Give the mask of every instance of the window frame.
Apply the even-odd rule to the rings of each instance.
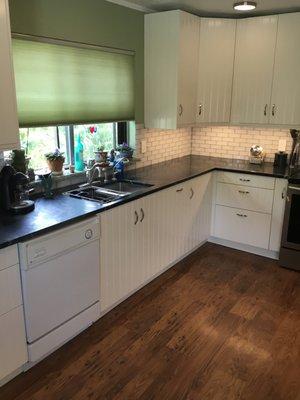
[[[64,165],[64,169],[68,170],[70,164],[74,166],[75,158],[75,137],[74,128],[75,124],[70,125],[64,125],[66,132],[63,133],[59,131],[60,125],[55,126],[56,130],[55,139],[56,147],[60,149],[60,135],[65,133],[66,137],[66,150],[67,160]],[[120,122],[113,122],[113,147],[115,148],[119,145],[125,142],[128,143],[129,139],[129,132],[130,130],[129,125],[130,121],[124,121]],[[30,127],[24,129],[31,129]]]

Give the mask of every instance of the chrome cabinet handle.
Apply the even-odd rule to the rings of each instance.
[[[275,116],[275,110],[276,112],[275,108],[276,106],[274,103],[272,106],[272,116]]]
[[[183,107],[181,103],[179,106],[179,116],[182,116],[183,112]]]
[[[189,198],[192,199],[194,195],[194,193],[193,188],[190,188],[190,190],[191,194]]]
[[[264,111],[264,116],[268,116],[267,115],[268,104],[265,104]]]
[[[282,199],[285,199],[286,197],[286,188],[284,188],[281,195]]]
[[[198,115],[201,116],[202,112],[202,104],[199,104],[198,109]]]
[[[179,188],[181,189],[177,189],[176,192],[182,192],[183,190],[183,188]]]
[[[240,217],[246,218],[248,216],[245,214],[237,213],[236,215]]]
[[[134,213],[135,215],[135,219],[134,224],[135,226],[138,222],[139,218],[137,211],[135,211]]]
[[[247,191],[239,190],[237,191],[241,194],[248,194],[251,192]]]
[[[91,229],[87,229],[85,232],[85,238],[89,240],[90,239],[93,237],[93,231]]]
[[[240,181],[245,182],[250,182],[251,180],[250,179],[240,178],[239,179]]]
[[[140,210],[141,212],[141,216],[142,214],[140,221],[141,222],[143,222],[145,215],[143,208],[141,208]]]

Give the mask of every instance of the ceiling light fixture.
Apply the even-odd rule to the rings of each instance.
[[[242,1],[240,2],[234,3],[233,8],[238,11],[249,11],[253,10],[257,7],[257,3],[253,1]]]

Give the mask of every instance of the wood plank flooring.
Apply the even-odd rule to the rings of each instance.
[[[206,244],[186,259],[175,266],[109,313],[87,330],[36,366],[16,378],[0,389],[0,400],[70,400],[94,400],[98,399],[131,400],[139,399],[144,400],[300,400],[300,273],[279,268],[276,261],[211,244]]]

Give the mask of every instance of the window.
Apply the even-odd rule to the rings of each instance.
[[[20,136],[21,146],[25,151],[27,156],[30,157],[29,167],[35,170],[46,168],[47,164],[45,159],[44,154],[58,148],[65,154],[65,167],[67,168],[69,164],[74,163],[74,149],[76,142],[77,135],[80,135],[84,148],[84,161],[95,158],[94,152],[99,148],[103,146],[105,150],[109,151],[114,148],[119,144],[128,141],[132,145],[135,135],[135,124],[133,120],[129,122],[111,123],[102,123],[75,125],[28,128],[20,128]],[[8,156],[8,151],[4,156]]]

